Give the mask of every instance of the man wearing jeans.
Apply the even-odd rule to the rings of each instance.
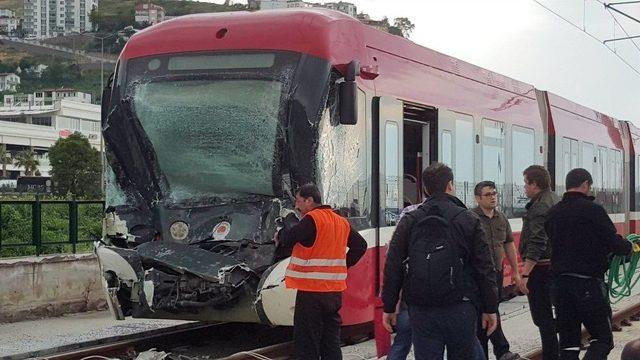
[[[397,320],[396,309],[401,288],[404,283],[403,298],[408,306],[416,360],[427,360],[442,359],[446,347],[448,360],[466,360],[475,359],[482,354],[476,334],[477,310],[481,310],[483,327],[490,335],[496,328],[497,294],[493,265],[486,238],[477,215],[467,209],[461,201],[455,197],[453,173],[449,166],[436,162],[423,172],[423,183],[430,197],[418,208],[401,219],[390,243],[385,266],[382,297],[384,304],[383,325],[390,333]],[[438,281],[443,278],[435,273],[446,275],[448,286],[438,286]]]
[[[402,300],[398,306],[398,311],[396,323],[396,334],[392,345],[387,356],[387,360],[406,360],[407,357],[411,349],[412,343],[412,335],[408,309],[407,305]],[[417,209],[422,203],[410,205],[404,208],[399,217],[399,221],[406,214]]]

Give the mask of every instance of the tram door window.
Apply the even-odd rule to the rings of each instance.
[[[404,165],[403,184],[403,207],[418,203],[422,201],[421,180],[421,173],[425,163],[425,155],[428,160],[428,153],[423,152],[423,149],[428,147],[424,145],[423,134],[428,133],[429,125],[426,123],[405,119],[403,127],[403,161]]]
[[[421,202],[423,198],[421,173],[427,167],[432,159],[437,159],[437,128],[438,110],[434,108],[414,103],[403,103],[403,131],[402,135],[403,149],[402,159],[403,165],[403,180],[402,193],[403,207]]]
[[[487,119],[483,119],[482,124],[483,137],[482,138],[482,180],[494,181],[499,193],[499,206],[504,209],[505,188],[506,184],[505,139],[505,127],[504,123]]]
[[[452,156],[453,152],[452,143],[453,143],[452,138],[452,133],[448,130],[444,130],[442,133],[441,146],[442,162],[452,168],[453,168]]]
[[[523,172],[526,168],[535,163],[535,133],[533,129],[516,126],[512,127],[511,141],[512,145],[512,156],[511,187],[512,191],[511,195],[512,203],[512,207],[511,211],[505,206],[504,211],[510,216],[518,217],[524,215],[525,211],[525,206],[529,202],[524,191]]]
[[[570,138],[563,137],[563,157],[562,161],[563,167],[559,173],[556,179],[556,191],[560,194],[564,193],[565,189],[565,178],[569,171],[575,168],[579,167],[578,158],[578,141]]]
[[[387,121],[385,125],[385,200],[385,216],[388,221],[388,225],[392,225],[394,215],[398,215],[401,209],[399,207],[399,155],[399,128],[396,122]]]
[[[474,188],[475,184],[474,171],[474,135],[473,120],[471,116],[460,114],[456,114],[455,127],[455,134],[454,138],[455,148],[454,154],[455,156],[453,169],[454,173],[456,193],[457,197],[464,202],[466,206],[471,208],[475,206]]]
[[[582,144],[582,168],[586,169],[590,174],[594,175],[594,170],[593,172],[595,160],[594,147],[592,144],[586,142]]]

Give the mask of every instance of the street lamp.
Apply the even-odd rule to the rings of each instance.
[[[101,82],[100,89],[99,93],[102,101],[102,94],[104,90],[104,40],[120,34],[121,31],[109,34],[105,36],[98,36],[86,33],[74,32],[76,34],[93,38],[101,40]],[[101,168],[101,190],[104,195],[105,190],[104,171],[104,152],[103,137],[101,129],[100,132],[100,146]]]

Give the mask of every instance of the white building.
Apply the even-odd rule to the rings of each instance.
[[[90,94],[75,92],[74,96],[63,96],[71,93],[66,90],[60,91],[49,90],[27,95],[5,95],[4,106],[0,106],[0,146],[4,146],[14,157],[19,151],[31,149],[36,152],[40,164],[38,170],[42,176],[49,176],[51,168],[47,154],[49,147],[55,143],[59,138],[67,136],[77,131],[88,137],[90,143],[95,149],[100,149],[100,126],[101,116],[100,105],[90,104]],[[8,177],[14,179],[24,174],[24,169],[11,164],[7,166]],[[51,100],[47,105],[43,100],[42,105],[36,105],[34,99],[38,98],[38,93],[42,99],[47,94]],[[26,103],[21,100],[27,99]]]
[[[336,3],[335,2],[327,3],[321,5],[322,7],[342,12],[354,17],[356,17],[357,13],[357,9],[355,5],[351,3],[341,1]]]
[[[15,17],[15,12],[9,9],[0,9],[0,33],[3,33],[9,35],[16,31],[19,23],[19,19]]]
[[[6,17],[15,18],[15,12],[9,9],[0,9],[0,17]]]
[[[14,73],[0,73],[0,91],[9,91],[13,92],[17,91],[17,87],[20,83],[20,77]]]
[[[317,7],[330,9],[342,12],[354,17],[357,15],[357,9],[354,4],[346,2],[334,2],[322,4],[320,3],[313,3],[300,0],[249,0],[249,8],[253,10],[261,9],[262,10],[278,9],[291,8],[304,8]]]
[[[287,6],[288,0],[261,0],[263,1],[258,1],[258,6],[260,10],[282,9],[289,7]]]
[[[0,32],[2,32],[8,35],[10,35],[17,30],[19,22],[18,18],[12,17],[0,17]]]
[[[143,23],[156,24],[165,20],[165,11],[163,7],[150,3],[140,3],[135,6],[135,22],[139,23]]]
[[[38,38],[45,38],[68,34],[74,32],[83,32],[92,30],[92,25],[90,21],[90,14],[93,8],[98,6],[98,0],[24,0],[24,27],[28,34],[32,35]]]

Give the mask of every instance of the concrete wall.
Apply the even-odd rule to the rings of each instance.
[[[0,259],[0,323],[54,316],[85,311],[106,309],[106,302],[102,285],[97,259],[94,254],[78,254],[74,255],[55,255],[49,256]]]

